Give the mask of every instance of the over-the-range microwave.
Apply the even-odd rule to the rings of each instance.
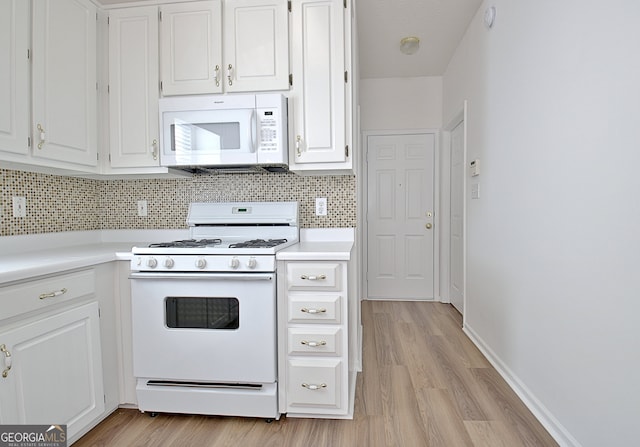
[[[282,170],[288,163],[287,138],[287,99],[281,94],[242,94],[240,95],[212,95],[171,97],[161,98],[159,106],[161,131],[160,136],[160,161],[162,166],[200,169],[265,167],[271,170]]]

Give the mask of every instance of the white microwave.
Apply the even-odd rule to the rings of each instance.
[[[159,106],[161,131],[160,136],[160,161],[162,166],[175,167],[208,167],[212,168],[264,166],[281,167],[286,166],[288,162],[287,139],[287,99],[281,94],[253,94],[249,95],[215,95],[161,98]]]

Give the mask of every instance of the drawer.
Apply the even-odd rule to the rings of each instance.
[[[305,263],[289,262],[287,265],[287,286],[288,290],[312,290],[337,291],[342,289],[341,276],[342,265],[339,263],[333,263],[329,262],[323,263],[303,262]]]
[[[311,354],[332,355],[341,355],[342,349],[342,329],[339,326],[330,328],[288,328],[288,355],[307,355]]]
[[[324,295],[302,294],[298,295],[294,294],[290,294],[288,298],[288,321],[291,323],[326,323],[339,324],[341,321],[341,308],[342,296],[331,294]]]
[[[288,363],[288,370],[287,403],[289,408],[302,407],[310,407],[340,408],[342,400],[342,382],[341,378],[343,365],[342,359],[290,359]]]
[[[89,269],[21,283],[0,288],[0,309],[2,309],[2,319],[9,318],[36,310],[84,296],[95,294],[95,274],[93,269]]]

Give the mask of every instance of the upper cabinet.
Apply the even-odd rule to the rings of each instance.
[[[288,61],[288,13],[286,0],[226,0],[223,5],[220,0],[203,1],[162,5],[160,9],[160,47],[161,87],[163,95],[199,94],[233,92],[280,90],[288,89],[289,66]]]
[[[109,14],[109,148],[110,166],[115,168],[159,166],[158,79],[158,9],[154,6],[113,10]]]
[[[195,2],[161,5],[160,10],[160,45],[161,51],[160,68],[161,90],[164,95],[174,95],[222,92],[221,82],[222,46],[221,36],[222,22],[222,11],[221,0],[208,0]]]
[[[291,97],[293,120],[289,153],[291,170],[300,173],[323,171],[349,171],[352,167],[351,128],[350,124],[351,114],[350,108],[351,82],[349,75],[350,61],[346,49],[350,44],[350,8],[344,0],[292,0],[292,18],[291,43],[293,82]]]
[[[0,0],[0,151],[23,156],[28,155],[29,117],[28,99],[29,95],[29,65],[28,58],[29,26],[29,3],[23,0]]]
[[[223,44],[224,48],[224,87],[227,92],[285,90],[289,88],[288,27],[288,12],[287,1],[277,0],[227,0],[225,3]]]
[[[97,166],[97,107],[96,38],[97,11],[95,5],[88,0],[40,0],[33,2],[32,101],[32,113],[33,157],[89,166]]]

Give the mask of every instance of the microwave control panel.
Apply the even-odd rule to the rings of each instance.
[[[277,109],[258,109],[259,133],[260,142],[259,149],[261,151],[278,151],[279,139],[278,130],[279,126]]]

